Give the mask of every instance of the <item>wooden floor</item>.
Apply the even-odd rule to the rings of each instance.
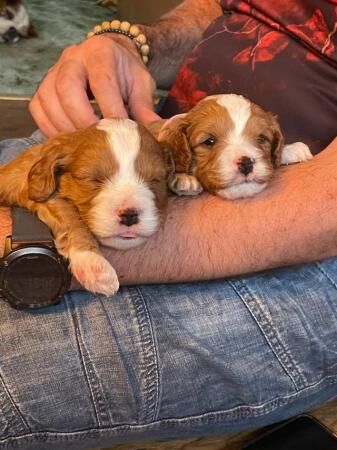
[[[36,126],[30,115],[28,108],[28,100],[15,99],[10,99],[0,96],[0,140],[9,138],[26,137],[30,135],[36,128]]]

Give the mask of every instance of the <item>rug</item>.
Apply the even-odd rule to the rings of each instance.
[[[95,0],[27,0],[23,2],[30,16],[39,37],[28,39],[22,39],[17,43],[11,45],[0,43],[0,95],[7,96],[31,96],[35,91],[38,84],[48,69],[58,58],[64,48],[71,44],[81,42],[92,27],[106,19],[110,20],[114,19],[114,13],[106,7],[97,5]]]

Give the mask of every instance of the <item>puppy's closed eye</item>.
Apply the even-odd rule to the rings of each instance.
[[[106,178],[98,176],[94,176],[86,175],[88,176],[82,175],[74,175],[73,173],[72,177],[75,181],[82,182],[88,182],[102,184],[106,181]]]
[[[157,177],[152,177],[150,181],[152,183],[159,183],[165,180],[165,178],[164,177],[156,176]]]
[[[0,14],[0,17],[2,17],[7,20],[12,20],[14,19],[14,15],[9,9],[5,8]]]
[[[271,141],[266,134],[259,134],[257,138],[257,140],[258,144],[262,145],[266,144],[270,144],[271,146]]]

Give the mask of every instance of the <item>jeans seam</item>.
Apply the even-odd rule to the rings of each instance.
[[[323,275],[328,279],[335,288],[337,291],[337,286],[336,282],[332,279],[328,272],[324,269],[323,265],[318,262],[316,262],[315,265],[322,274]]]
[[[45,135],[44,136],[38,128],[37,130],[35,130],[29,138],[30,139],[37,145],[40,144],[44,143],[47,139]]]
[[[30,428],[27,424],[23,416],[19,410],[10,393],[1,374],[0,375],[0,408],[1,414],[5,417],[7,421],[15,431],[14,432],[22,433],[22,434],[28,431],[31,432]]]
[[[304,388],[307,384],[307,381],[305,377],[301,372],[294,358],[289,350],[287,350],[285,346],[270,320],[269,320],[262,307],[256,299],[253,294],[243,280],[228,280],[229,283],[239,296],[256,322],[267,342],[283,369],[292,382],[297,390]]]
[[[134,305],[139,331],[141,346],[141,361],[140,374],[142,381],[144,384],[142,395],[144,402],[143,417],[140,418],[140,421],[146,423],[150,422],[156,419],[158,414],[159,392],[159,372],[158,367],[157,354],[155,346],[154,335],[148,309],[144,298],[141,292],[141,290],[136,287],[129,287],[129,294]]]
[[[0,439],[0,449],[18,448],[21,443],[16,441],[21,440],[27,443],[36,441],[43,442],[67,442],[83,440],[86,438],[98,439],[100,435],[104,432],[114,435],[119,435],[130,430],[155,429],[163,425],[173,429],[176,427],[188,426],[199,423],[203,425],[212,423],[214,424],[225,420],[234,421],[232,420],[255,418],[271,413],[280,407],[287,405],[291,401],[302,395],[303,392],[310,390],[316,391],[321,388],[326,388],[337,383],[337,378],[335,374],[330,376],[327,376],[317,382],[289,395],[272,399],[265,403],[254,405],[240,405],[227,410],[220,410],[203,413],[194,416],[174,417],[161,419],[149,424],[142,424],[138,425],[130,424],[123,424],[102,430],[91,428],[68,432],[53,432],[47,431],[27,434],[17,437],[9,437],[4,439]]]
[[[150,312],[148,307],[147,302],[141,290],[139,290],[139,294],[142,298],[144,303],[144,307],[148,318],[149,330],[151,335],[152,345],[154,357],[156,368],[156,397],[155,404],[153,408],[153,415],[152,420],[157,420],[159,412],[159,407],[160,385],[160,376],[159,365],[158,346]]]
[[[29,146],[33,146],[38,144],[36,140],[34,138],[30,137],[28,138],[22,138],[22,142],[23,142]],[[28,146],[27,149],[29,148]]]
[[[99,427],[108,427],[110,424],[108,410],[103,391],[100,387],[100,383],[96,373],[94,365],[90,357],[90,355],[85,345],[82,335],[75,312],[75,309],[71,308],[72,313],[71,314],[80,358],[84,374],[91,396],[95,413],[96,420]]]

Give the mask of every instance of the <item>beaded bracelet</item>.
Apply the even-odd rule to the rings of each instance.
[[[112,22],[105,21],[100,25],[95,26],[92,31],[87,34],[87,38],[89,38],[96,35],[100,35],[106,33],[117,33],[126,36],[134,42],[139,53],[144,63],[148,64],[150,48],[147,42],[146,36],[142,33],[137,25],[132,25],[126,21],[113,20]]]

